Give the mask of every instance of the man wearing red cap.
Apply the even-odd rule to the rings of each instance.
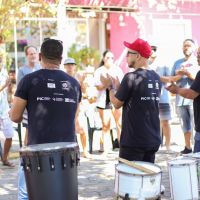
[[[120,141],[120,151],[119,156],[125,159],[130,160],[151,162],[154,163],[155,158],[155,154],[158,150],[161,143],[160,131],[159,110],[158,106],[161,87],[160,77],[152,70],[148,70],[148,59],[150,56],[152,51],[150,45],[145,41],[141,39],[138,39],[132,43],[124,42],[124,45],[128,48],[127,57],[127,61],[130,68],[134,68],[134,71],[126,74],[123,79],[120,85],[117,81],[110,78],[105,79],[103,84],[111,85],[110,90],[110,98],[115,108],[123,107],[122,125],[122,129]]]

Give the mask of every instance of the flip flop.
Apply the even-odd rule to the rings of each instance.
[[[5,166],[12,167],[12,168],[16,166],[12,163],[8,161],[3,161],[2,164],[3,162],[3,166]]]

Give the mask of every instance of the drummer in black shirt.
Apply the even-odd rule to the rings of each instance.
[[[145,41],[141,39],[138,39],[132,43],[123,42],[128,49],[127,56],[127,60],[129,67],[134,69],[134,71],[126,74],[120,84],[115,80],[111,78],[102,78],[103,83],[110,87],[110,98],[115,108],[123,107],[122,122],[122,128],[120,142],[120,150],[119,157],[132,161],[143,161],[150,162],[154,163],[155,158],[155,154],[158,150],[161,143],[160,130],[159,111],[158,106],[161,87],[160,77],[152,70],[147,69],[148,67],[148,59],[151,54],[151,48],[149,44]]]
[[[27,75],[19,82],[15,95],[12,107],[10,113],[10,117],[12,121],[19,123],[21,122],[24,109],[27,108],[28,114],[28,145],[61,142],[76,142],[75,129],[75,119],[77,108],[81,99],[81,91],[79,83],[75,79],[59,69],[61,63],[63,50],[63,46],[61,41],[53,39],[49,39],[44,41],[41,47],[41,51],[39,57],[41,63],[42,69]],[[28,199],[25,185],[24,174],[21,168],[20,170],[19,183],[19,191],[18,200],[22,200]]]

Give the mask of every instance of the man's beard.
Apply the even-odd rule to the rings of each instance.
[[[185,56],[190,57],[192,55],[192,51],[186,50],[183,52]]]
[[[129,68],[135,68],[135,61],[133,61],[129,64]]]

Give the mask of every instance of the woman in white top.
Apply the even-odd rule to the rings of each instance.
[[[118,67],[115,68],[114,63],[114,58],[113,54],[110,50],[106,50],[103,54],[103,57],[101,62],[99,66],[94,73],[95,85],[98,91],[96,106],[98,110],[101,119],[102,125],[102,136],[100,139],[100,151],[104,152],[104,138],[105,134],[109,134],[110,132],[110,127],[112,114],[112,105],[110,101],[109,95],[109,91],[107,87],[108,86],[103,85],[102,80],[101,82],[101,77],[106,77],[109,75],[115,75]]]

